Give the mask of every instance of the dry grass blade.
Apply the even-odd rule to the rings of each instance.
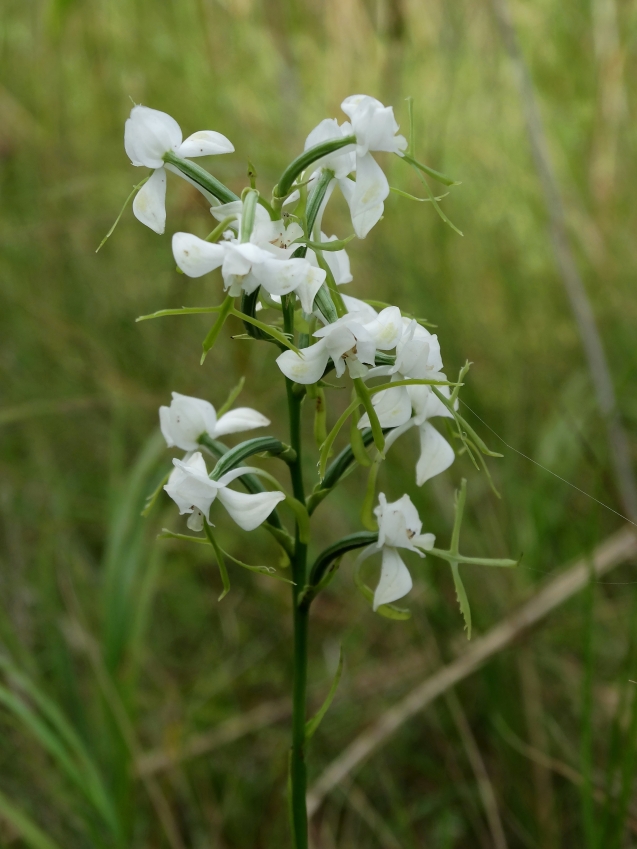
[[[607,539],[594,550],[589,558],[582,558],[557,577],[550,581],[520,608],[475,641],[463,655],[425,680],[396,705],[388,710],[369,728],[357,737],[324,771],[308,793],[308,812],[310,816],[317,811],[326,795],[367,758],[387,742],[402,725],[437,698],[481,667],[487,660],[512,643],[517,637],[542,620],[586,585],[592,572],[598,578],[620,563],[637,555],[637,537],[631,527],[625,527]]]
[[[580,274],[570,245],[563,202],[552,164],[546,136],[531,77],[517,38],[516,32],[507,0],[490,0],[500,29],[505,47],[512,63],[523,109],[531,151],[541,185],[549,219],[549,231],[557,264],[578,328],[601,413],[605,421],[615,477],[624,511],[630,519],[637,522],[637,486],[632,468],[630,446],[619,415],[612,378],[593,310]]]
[[[209,732],[200,734],[173,751],[157,750],[140,755],[137,760],[137,771],[140,776],[146,777],[170,768],[182,762],[210,752],[215,749],[233,742],[247,734],[252,733],[286,718],[291,714],[291,702],[289,698],[264,703],[245,713],[231,718]]]

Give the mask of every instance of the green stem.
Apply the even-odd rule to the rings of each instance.
[[[306,585],[307,561],[307,544],[302,541],[298,523],[296,529],[294,553],[292,559],[292,580],[294,644],[293,649],[293,693],[292,746],[290,758],[290,807],[292,823],[294,849],[308,849],[308,828],[306,804],[307,774],[305,755],[306,727],[306,708],[309,608],[299,605],[299,597]],[[296,453],[295,461],[289,464],[294,497],[304,505],[305,499],[302,465],[301,407],[303,397],[294,391],[294,383],[286,378],[286,385],[290,431],[290,445]],[[284,298],[283,308],[285,332],[292,335],[294,331],[294,311],[289,308],[288,299]]]

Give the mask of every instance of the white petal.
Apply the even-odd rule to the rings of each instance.
[[[306,385],[316,383],[323,375],[329,359],[329,353],[323,340],[315,344],[303,349],[303,357],[290,350],[284,352],[277,358],[276,362],[283,374],[291,380]]]
[[[133,213],[138,220],[160,235],[164,233],[166,217],[165,201],[166,191],[166,173],[163,167],[158,167],[136,195],[133,202]]]
[[[426,385],[413,385],[408,387],[409,394],[411,399],[415,417],[417,418],[419,424],[430,418],[440,416],[442,417],[453,418],[452,414],[433,392],[430,386]],[[440,393],[446,398],[450,398],[450,386],[437,386]],[[445,374],[432,373],[427,375],[427,379],[442,380],[446,380]]]
[[[317,169],[323,167],[334,171],[337,178],[344,177],[355,168],[354,145],[352,144],[331,153],[315,161],[312,166]],[[309,134],[305,143],[305,150],[316,145],[333,139],[337,140],[351,134],[351,128],[347,125],[339,126],[335,119],[324,119]]]
[[[435,535],[431,533],[427,533],[414,536],[412,540],[413,544],[417,547],[426,551],[430,551],[433,547],[436,539]]]
[[[395,502],[387,503],[384,493],[379,493],[379,503],[374,511],[379,526],[378,541],[380,545],[388,545],[392,547],[402,547],[413,550],[412,538],[421,533],[422,525],[418,513],[409,496],[405,494]]]
[[[231,517],[243,530],[250,531],[262,524],[279,502],[285,500],[285,495],[281,492],[267,492],[252,494],[237,492],[224,487],[219,490],[219,500],[223,503]]]
[[[421,486],[428,480],[441,473],[451,466],[455,458],[453,448],[441,434],[430,423],[426,422],[420,428],[421,453],[416,468],[416,477],[417,485]]]
[[[292,292],[302,283],[312,284],[318,282],[317,291],[327,274],[323,269],[312,267],[307,260],[298,258],[280,261],[271,259],[253,267],[253,272],[259,282],[270,294],[283,295]],[[311,309],[306,311],[311,313]]]
[[[351,282],[353,279],[350,268],[350,262],[349,257],[345,249],[338,251],[324,251],[324,258],[332,272],[336,285],[342,285]],[[337,240],[336,235],[326,238],[322,233],[322,241],[328,242]]]
[[[383,172],[371,155],[370,153],[362,157],[357,157],[357,167],[356,182],[352,188],[350,180],[340,180],[339,184],[349,206],[356,235],[360,238],[364,238],[381,217],[384,209],[383,202],[389,193],[389,185]]]
[[[135,106],[126,122],[124,138],[125,149],[133,164],[137,166],[144,166],[157,169],[163,166],[163,155],[167,152],[178,148],[182,140],[182,132],[176,121],[166,113],[143,106]]]
[[[202,512],[198,508],[194,508],[187,521],[187,527],[195,532],[199,532],[203,530],[204,524],[204,520]]]
[[[178,266],[187,276],[197,278],[221,266],[226,255],[226,246],[222,243],[211,243],[197,237],[192,234],[180,232],[174,234],[172,241],[173,255]]]
[[[302,282],[295,290],[301,304],[302,310],[307,314],[312,313],[314,308],[314,300],[324,281],[324,277],[316,275],[311,275],[308,279]],[[312,269],[315,271],[321,269]]]
[[[208,479],[205,461],[200,452],[196,452],[186,461],[173,460],[175,468],[171,474],[168,481],[164,488],[167,493],[175,502],[179,508],[181,514],[193,512],[193,508],[198,508],[207,518],[212,503],[216,497],[219,484]]]
[[[357,313],[356,318],[364,324],[374,320],[378,314],[372,306],[357,298],[342,294],[341,296],[349,314],[353,315]]]
[[[165,406],[160,407],[160,424],[162,433],[169,447],[176,446],[186,451],[194,451],[198,446],[198,438],[206,432],[211,438],[215,435],[216,421],[216,412],[212,404],[202,399],[186,396],[173,392],[170,408]]]
[[[212,215],[220,222],[226,218],[232,216],[239,217],[242,212],[242,204],[241,199],[224,204],[215,207],[210,210]]]
[[[391,306],[383,309],[373,321],[366,324],[366,328],[374,340],[377,348],[381,350],[389,350],[395,347],[402,336],[403,330],[402,316],[398,307]]]
[[[234,151],[234,147],[230,141],[223,135],[215,131],[207,131],[205,130],[196,132],[187,138],[180,146],[177,151],[177,155],[183,158],[230,153]]]
[[[215,430],[215,436],[219,436],[248,430],[266,426],[270,424],[270,420],[255,410],[246,407],[242,407],[227,412],[218,419]]]
[[[406,595],[411,589],[413,585],[411,576],[406,566],[395,548],[389,547],[383,547],[381,578],[374,594],[373,607],[375,612],[380,605],[390,603]]]
[[[368,103],[380,108],[383,108],[383,104],[373,97],[366,95],[359,94],[347,97],[341,104],[342,111],[351,119],[359,108]]]
[[[372,397],[372,402],[382,428],[397,428],[405,424],[411,418],[411,402],[406,387],[397,387],[380,392]],[[370,422],[366,413],[359,422],[359,427],[368,427]]]

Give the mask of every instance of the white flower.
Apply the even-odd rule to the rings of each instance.
[[[394,117],[392,107],[385,107],[377,99],[364,95],[354,95],[345,99],[340,106],[350,119],[352,130],[356,138],[356,182],[341,180],[340,185],[350,208],[354,229],[359,238],[364,238],[381,217],[384,209],[384,201],[389,193],[389,185],[383,171],[370,154],[374,151],[386,151],[401,155],[407,147],[407,140],[401,135],[396,135],[398,127]]]
[[[455,458],[452,446],[427,420],[437,416],[452,418],[452,414],[427,385],[413,385],[387,389],[374,395],[372,400],[382,428],[394,428],[386,436],[385,446],[386,450],[404,433],[414,426],[419,428],[421,455],[416,466],[416,481],[419,486],[449,468]],[[442,371],[443,366],[438,339],[414,320],[410,322],[405,319],[405,329],[396,347],[396,360],[394,366],[379,367],[368,373],[367,377],[390,375],[392,380],[407,378],[426,379],[445,381],[446,377]],[[369,419],[366,413],[359,421],[359,428],[369,427]],[[450,396],[449,386],[441,386],[437,389],[446,397]]]
[[[227,239],[218,243],[209,243],[189,233],[176,233],[172,239],[173,254],[180,269],[190,277],[198,277],[220,267],[226,290],[235,297],[244,292],[251,293],[261,285],[270,295],[279,296],[295,291],[305,312],[311,313],[314,299],[326,276],[325,271],[313,265],[306,259],[291,256],[298,245],[292,244],[302,233],[301,227],[293,223],[286,228],[283,221],[271,222],[268,215],[261,205],[256,205],[254,227],[248,242],[242,242],[236,238],[232,229],[226,232]],[[242,203],[238,201],[211,209],[214,216],[221,220],[233,214],[236,218],[231,227],[240,233],[242,210]]]
[[[303,384],[314,384],[321,378],[330,359],[333,360],[337,377],[341,377],[347,367],[352,378],[363,377],[374,363],[377,350],[388,350],[396,346],[403,329],[400,312],[397,307],[388,307],[371,318],[366,311],[349,313],[312,334],[320,341],[304,349],[301,356],[292,351],[285,351],[276,360],[282,372],[290,379]]]
[[[214,406],[207,401],[173,392],[171,406],[161,406],[159,411],[161,431],[169,448],[175,446],[187,451],[197,450],[199,437],[206,434],[212,439],[229,434],[266,426],[270,424],[270,420],[253,409],[245,407],[229,411],[218,418]]]
[[[155,169],[153,174],[137,194],[133,203],[133,211],[138,220],[161,235],[165,230],[165,219],[166,167],[183,177],[181,173],[171,165],[165,166],[163,156],[170,151],[183,158],[234,152],[234,146],[226,137],[216,131],[198,131],[182,142],[182,132],[176,121],[166,113],[139,105],[134,106],[125,124],[124,144],[126,152],[133,165]]]
[[[249,467],[239,467],[229,472],[216,482],[209,478],[205,460],[200,452],[196,452],[183,461],[174,458],[173,463],[175,467],[164,489],[177,505],[181,514],[194,514],[187,524],[193,530],[201,530],[203,526],[202,515],[208,522],[210,508],[215,499],[219,499],[235,522],[244,530],[249,531],[254,529],[264,522],[278,503],[285,499],[285,495],[278,491],[270,491],[253,494],[237,492],[228,488],[229,483],[244,474],[259,471]]]
[[[397,135],[398,126],[395,120],[392,107],[386,107],[376,99],[365,95],[354,95],[345,99],[340,106],[351,120],[340,125],[333,119],[325,119],[310,132],[305,143],[305,150],[318,144],[355,135],[355,149],[349,145],[323,157],[315,162],[316,169],[308,184],[308,192],[316,185],[321,169],[328,169],[334,172],[334,178],[328,186],[317,216],[317,224],[319,229],[324,210],[335,185],[338,184],[349,206],[355,233],[360,238],[364,238],[381,217],[384,209],[384,201],[389,193],[389,185],[383,172],[370,153],[376,151],[386,151],[401,155],[408,145],[403,135]],[[298,198],[296,191],[287,199],[288,203]],[[354,182],[348,178],[353,172],[357,174]]]
[[[413,584],[411,576],[398,551],[400,547],[416,553],[421,557],[425,557],[421,550],[432,550],[436,537],[431,533],[421,534],[422,525],[415,507],[407,494],[393,503],[388,503],[384,494],[380,492],[378,505],[374,510],[379,528],[377,542],[365,548],[358,558],[356,566],[377,552],[382,551],[382,561],[381,576],[374,595],[373,606],[374,611],[381,605],[390,603],[406,595],[411,589]]]

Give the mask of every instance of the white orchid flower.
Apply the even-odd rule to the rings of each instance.
[[[269,491],[253,494],[239,492],[229,489],[229,484],[241,475],[258,471],[250,467],[240,467],[232,470],[216,481],[209,478],[205,461],[201,452],[197,451],[184,461],[173,459],[174,468],[164,489],[177,505],[181,514],[191,514],[187,524],[192,530],[199,531],[203,529],[203,517],[208,521],[211,504],[218,498],[236,523],[244,530],[251,531],[263,523],[278,503],[286,499],[281,491]]]
[[[421,557],[425,556],[423,552],[432,549],[436,538],[432,533],[421,534],[422,526],[417,510],[407,495],[392,503],[388,503],[384,494],[380,492],[378,505],[374,510],[379,528],[377,542],[364,549],[357,559],[356,567],[376,553],[382,552],[381,576],[374,595],[373,604],[374,612],[383,604],[388,604],[406,595],[413,586],[412,578],[398,551],[400,547],[416,553]]]
[[[166,168],[183,177],[185,176],[171,165],[166,165],[163,156],[170,151],[183,158],[189,158],[208,155],[216,155],[233,152],[235,148],[226,137],[215,131],[207,130],[194,133],[184,141],[181,129],[176,121],[164,112],[139,105],[134,106],[125,124],[124,144],[126,152],[134,166],[151,168],[155,171],[137,194],[133,203],[133,211],[137,219],[159,234],[164,234],[166,214],[165,205],[166,183]],[[209,193],[203,192],[209,199]]]
[[[353,277],[351,273],[350,262],[346,249],[336,251],[324,251],[323,256],[332,273],[336,285],[343,285],[352,281]],[[307,259],[314,265],[318,266],[318,262],[314,250],[308,248],[307,255]],[[320,238],[320,242],[331,242],[337,240],[336,234],[328,237],[321,231]]]
[[[212,439],[229,434],[267,426],[271,421],[253,409],[245,407],[237,408],[222,415],[218,418],[214,406],[207,401],[173,392],[170,406],[161,406],[159,410],[161,431],[169,448],[175,446],[185,451],[194,451],[199,447],[199,437],[206,434]]]
[[[395,120],[392,107],[385,107],[380,101],[365,95],[354,95],[345,99],[340,106],[351,120],[340,125],[333,119],[325,119],[311,131],[306,140],[305,149],[335,139],[351,136],[355,136],[355,148],[349,145],[323,157],[314,164],[318,168],[312,175],[308,184],[308,191],[315,185],[322,169],[330,169],[334,174],[334,178],[328,186],[317,216],[317,222],[319,229],[325,207],[334,188],[338,184],[349,206],[355,233],[360,238],[364,238],[382,216],[384,209],[384,201],[389,193],[389,185],[384,173],[370,153],[378,151],[392,152],[400,156],[407,147],[407,140],[401,135],[396,135],[399,128]],[[299,199],[296,191],[286,201],[291,202]],[[353,172],[357,174],[354,182],[348,178]]]
[[[302,235],[302,230],[295,222],[286,227],[283,221],[271,222],[266,211],[258,204],[255,209],[254,226],[248,242],[241,242],[235,235],[234,230],[240,233],[242,210],[241,200],[212,208],[210,212],[221,221],[234,214],[235,218],[221,243],[211,243],[187,233],[175,233],[172,241],[173,253],[178,267],[189,277],[198,277],[220,267],[224,281],[224,288],[235,298],[243,292],[248,294],[261,286],[271,295],[277,297],[293,292],[297,293],[305,312],[310,313],[317,293],[325,279],[327,273],[303,258],[292,258],[295,239]]]
[[[337,377],[341,377],[347,368],[352,378],[363,377],[374,363],[377,350],[388,350],[395,347],[402,333],[403,326],[399,308],[389,307],[370,318],[367,312],[351,312],[312,334],[320,341],[304,349],[301,356],[292,351],[285,351],[277,359],[278,366],[288,378],[302,384],[316,383],[321,377],[330,359],[333,360]]]
[[[385,446],[386,450],[404,433],[412,427],[418,427],[420,438],[420,455],[416,467],[416,481],[419,486],[449,468],[455,459],[455,454],[451,445],[428,421],[437,416],[453,418],[452,414],[427,384],[390,388],[374,395],[372,400],[382,428],[393,428],[386,436]],[[405,329],[396,347],[396,360],[394,365],[379,367],[368,373],[367,377],[390,375],[392,380],[407,378],[426,379],[445,381],[446,377],[442,370],[443,366],[438,339],[414,320],[410,322],[405,319]],[[359,428],[369,427],[369,419],[366,413],[359,421]],[[438,391],[448,398],[450,394],[449,386],[439,386]]]

